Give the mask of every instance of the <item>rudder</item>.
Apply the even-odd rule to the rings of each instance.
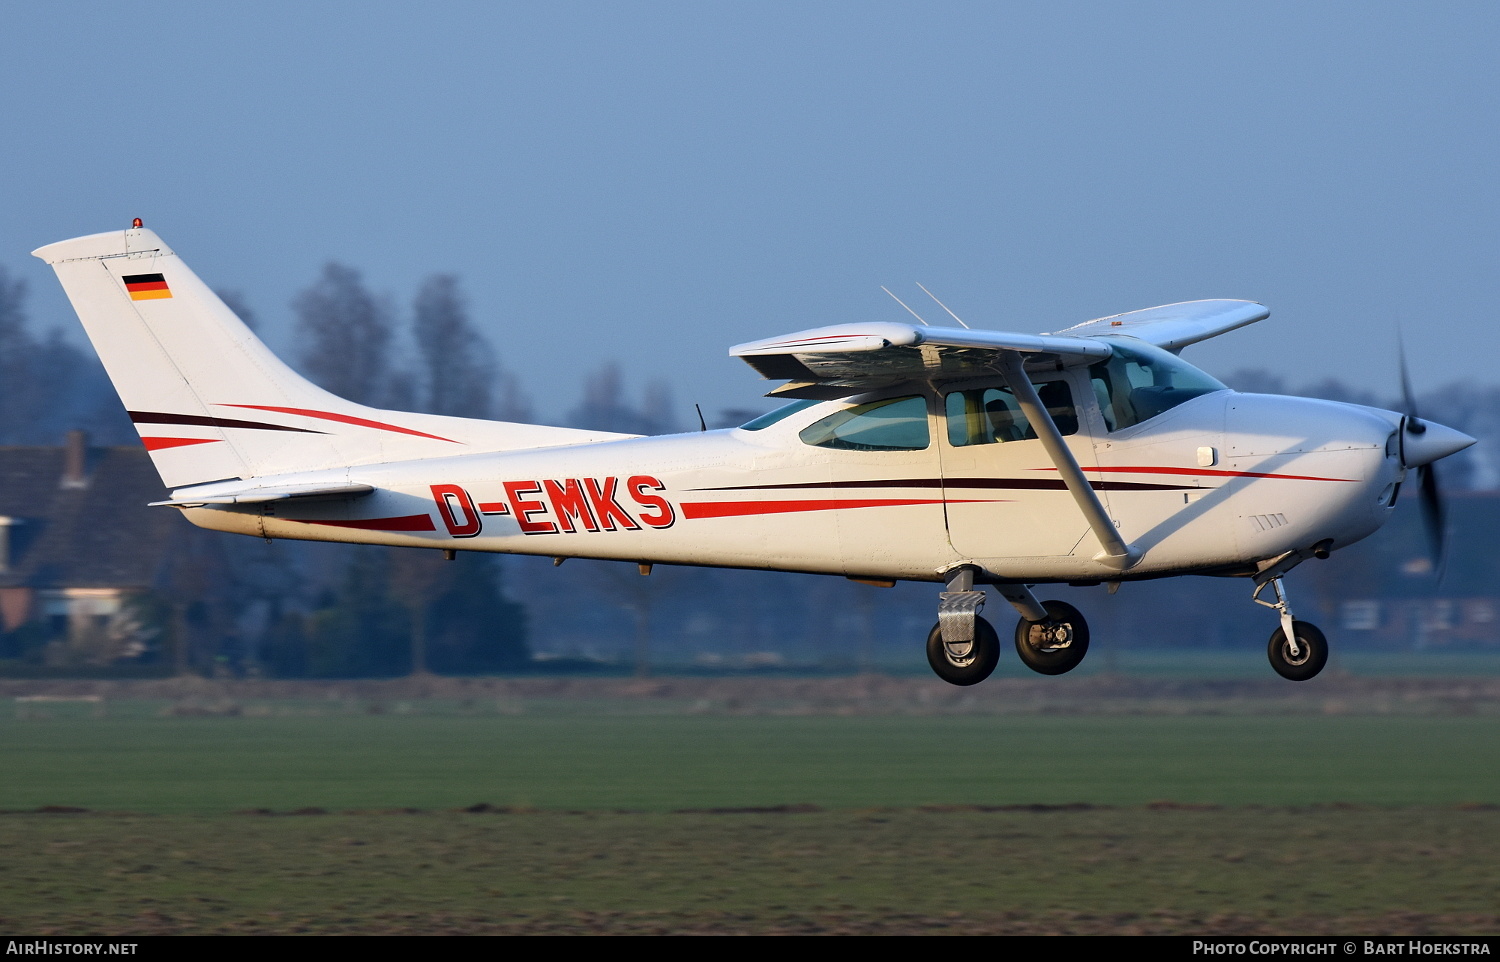
[[[601,440],[619,436],[530,425],[377,410],[339,398],[306,380],[281,361],[151,230],[139,227],[60,241],[32,252],[53,267],[167,487],[363,464]]]

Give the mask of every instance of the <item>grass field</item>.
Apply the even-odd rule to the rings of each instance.
[[[553,809],[670,811],[678,808],[807,804],[831,807],[1050,803],[1136,805],[1158,800],[1236,805],[1500,803],[1500,717],[837,717],[748,717],[575,713],[514,716],[410,715],[245,718],[112,717],[0,721],[0,810],[59,805],[114,811],[214,814],[247,809],[455,808],[480,803]]]
[[[1495,933],[1499,919],[1494,866],[1500,863],[1500,812],[1421,808],[1183,809],[1132,808],[1052,811],[862,810],[792,813],[573,814],[409,813],[269,817],[0,815],[0,927],[15,934],[294,933],[748,932],[1344,934]]]
[[[247,931],[372,932],[676,931],[1497,932],[1500,923],[1500,716],[1490,713],[1405,715],[1152,713],[1081,716],[1038,714],[718,714],[684,699],[341,702],[289,699],[242,704],[228,717],[172,701],[113,701],[100,719],[85,705],[47,705],[47,718],[0,717],[0,925],[14,932],[94,933]],[[89,809],[85,814],[38,814],[45,805]]]

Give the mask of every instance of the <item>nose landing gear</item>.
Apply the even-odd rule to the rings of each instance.
[[[1263,571],[1255,579],[1256,586],[1251,598],[1254,602],[1277,611],[1282,625],[1271,635],[1268,645],[1268,658],[1274,671],[1287,680],[1302,681],[1312,679],[1325,667],[1329,653],[1328,643],[1322,632],[1312,623],[1295,620],[1282,583],[1283,575],[1303,559],[1302,552],[1296,552]],[[1268,584],[1274,589],[1276,602],[1263,600],[1260,595]],[[1326,557],[1326,548],[1321,556],[1313,549],[1305,553],[1314,556]]]
[[[1271,636],[1268,646],[1268,656],[1274,670],[1285,679],[1296,681],[1307,680],[1317,675],[1325,666],[1329,651],[1327,642],[1323,634],[1316,626],[1306,622],[1294,621],[1292,638],[1289,642],[1284,628],[1279,627]]]

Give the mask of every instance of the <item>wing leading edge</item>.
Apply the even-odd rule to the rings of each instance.
[[[770,396],[821,399],[835,399],[913,379],[949,379],[995,373],[1001,352],[1019,355],[1029,367],[1059,367],[1099,360],[1110,355],[1109,345],[1093,339],[1101,335],[1129,335],[1176,353],[1188,345],[1265,318],[1270,312],[1258,303],[1234,300],[1204,300],[1162,306],[1090,321],[1056,333],[1039,335],[879,322],[834,325],[738,345],[729,350],[766,378],[790,382],[770,392]]]

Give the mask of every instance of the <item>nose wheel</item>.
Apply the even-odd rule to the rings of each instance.
[[[1271,635],[1268,646],[1268,656],[1273,669],[1284,678],[1295,681],[1307,680],[1317,675],[1324,667],[1328,659],[1329,649],[1325,636],[1314,624],[1295,620],[1292,624],[1295,644],[1289,642],[1284,628],[1280,627]]]
[[[1060,675],[1078,666],[1086,655],[1089,643],[1089,630],[1086,620],[1076,608],[1064,602],[1052,600],[1041,603],[1047,616],[1044,620],[1032,621],[1023,616],[1017,623],[1015,634],[1015,646],[1020,659],[1029,668],[1044,675]]]

